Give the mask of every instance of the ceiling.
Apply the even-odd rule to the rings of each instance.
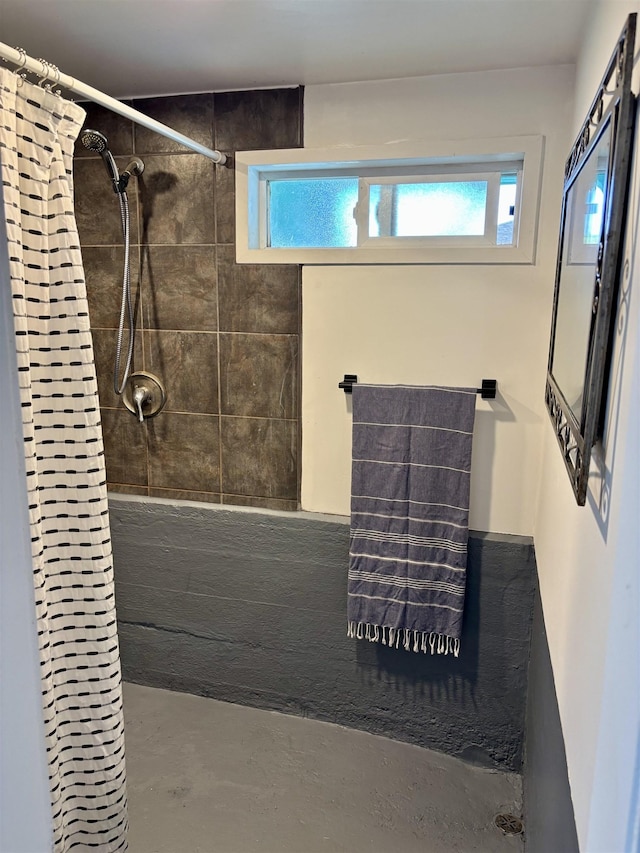
[[[0,40],[59,66],[60,70],[115,97],[138,96],[382,79],[470,71],[574,63],[591,0],[0,0]]]

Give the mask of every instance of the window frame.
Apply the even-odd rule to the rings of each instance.
[[[237,152],[235,156],[236,186],[236,260],[240,263],[309,264],[322,265],[345,264],[534,264],[544,141],[543,136],[522,136],[487,140],[458,140],[453,142],[397,143],[375,146],[315,149],[284,149]],[[306,248],[275,248],[266,245],[266,188],[269,179],[284,178],[330,177],[338,174],[360,178],[360,193],[365,181],[381,183],[384,178],[416,177],[425,166],[430,172],[419,177],[423,180],[436,180],[438,175],[475,174],[487,167],[496,176],[499,169],[510,170],[517,161],[522,162],[514,223],[517,244],[499,245],[483,237],[366,237],[356,247]]]
[[[458,248],[496,246],[496,240],[491,238],[491,233],[497,234],[497,221],[500,173],[495,170],[489,172],[455,172],[384,176],[361,177],[359,183],[358,211],[355,217],[357,224],[358,241],[357,246],[392,248],[408,245],[415,248],[460,247]],[[450,183],[459,182],[462,177],[469,181],[481,181],[487,184],[486,204],[483,234],[474,235],[394,236],[371,236],[369,232],[370,208],[370,186],[395,185],[414,183]]]

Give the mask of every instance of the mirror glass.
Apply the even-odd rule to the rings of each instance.
[[[603,130],[598,142],[592,149],[567,192],[561,254],[561,275],[558,289],[556,327],[552,360],[552,372],[559,388],[578,423],[581,421],[592,321],[596,307],[596,274],[604,221],[611,140],[611,121]]]

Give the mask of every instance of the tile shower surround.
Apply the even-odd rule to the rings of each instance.
[[[87,111],[85,126],[103,132],[121,170],[133,155],[143,158],[145,169],[142,179],[130,181],[128,193],[131,211],[131,283],[137,313],[133,370],[147,370],[159,376],[167,390],[167,405],[160,415],[140,426],[115,395],[112,386],[113,361],[120,308],[123,250],[118,206],[101,159],[77,143],[74,167],[77,218],[85,269],[102,417],[109,489],[116,492],[279,509],[297,509],[299,485],[299,367],[300,267],[235,264],[235,217],[234,172],[98,106],[82,104]],[[235,150],[299,147],[302,143],[302,88],[138,99],[131,105],[207,146],[232,154]]]

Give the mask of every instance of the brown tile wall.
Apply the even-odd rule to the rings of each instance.
[[[137,311],[133,370],[148,370],[164,381],[168,403],[160,415],[140,426],[113,392],[113,363],[120,306],[123,251],[118,205],[100,158],[77,144],[75,166],[76,213],[85,267],[100,398],[109,488],[116,492],[279,509],[297,509],[299,492],[299,369],[300,267],[235,264],[234,172],[95,105],[88,103],[85,125],[104,134],[121,170],[134,154],[146,163],[143,176],[130,182],[132,290]],[[131,102],[135,108],[206,145],[224,151],[299,147],[302,143],[302,88],[141,99]]]

